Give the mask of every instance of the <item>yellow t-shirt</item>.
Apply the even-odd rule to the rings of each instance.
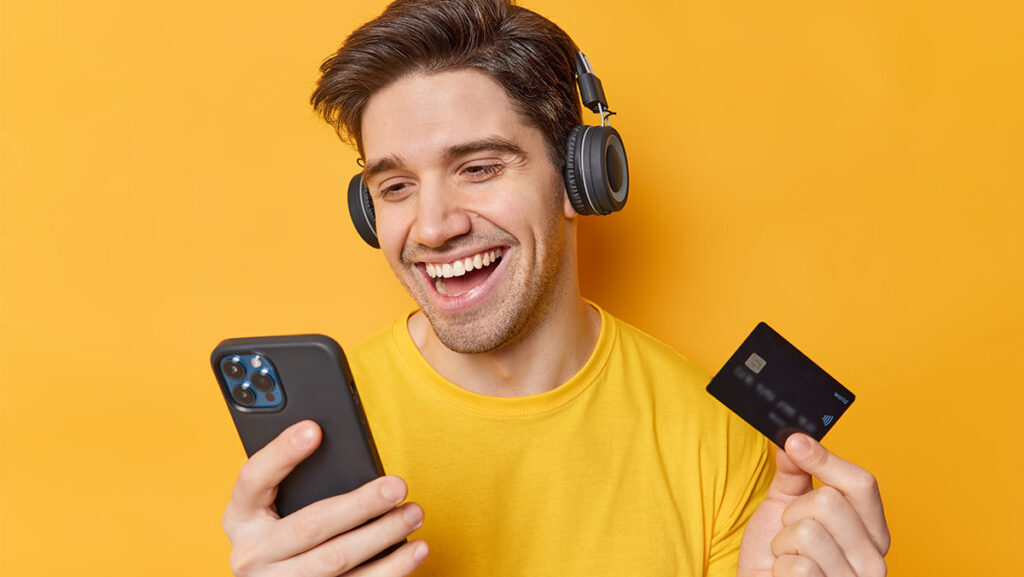
[[[505,398],[474,394],[442,378],[420,355],[403,320],[350,352],[349,360],[386,473],[402,476],[410,487],[409,499],[422,504],[426,522],[414,537],[426,540],[432,552],[416,575],[476,576],[541,575],[735,576],[737,553],[743,526],[763,498],[774,471],[774,459],[767,440],[705,393],[709,378],[671,348],[601,310],[601,333],[591,358],[575,376],[552,391],[533,396]]]

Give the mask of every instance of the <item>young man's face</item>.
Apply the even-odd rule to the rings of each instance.
[[[541,131],[524,123],[501,87],[480,71],[466,69],[435,74],[406,76],[373,95],[362,116],[362,140],[367,163],[364,174],[373,198],[380,246],[393,270],[426,315],[439,339],[451,350],[464,353],[486,352],[511,341],[535,325],[567,290],[574,277],[563,269],[575,248],[569,224],[574,214],[566,198],[560,172],[550,161]]]

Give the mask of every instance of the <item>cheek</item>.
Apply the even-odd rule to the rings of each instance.
[[[500,195],[496,195],[488,208],[489,213],[521,230],[528,228],[548,229],[552,220],[560,219],[567,208],[576,214],[568,200],[560,174],[547,170],[534,172],[510,184]]]
[[[375,212],[376,228],[379,244],[387,260],[393,267],[401,262],[401,253],[404,247],[407,228],[400,217],[401,213],[392,207],[386,207],[383,212],[379,211]]]

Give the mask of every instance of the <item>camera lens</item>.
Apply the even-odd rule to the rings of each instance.
[[[246,369],[238,360],[232,359],[223,363],[223,368],[225,373],[230,379],[239,380],[243,379],[246,373]]]
[[[252,375],[251,382],[252,386],[258,390],[265,393],[271,391],[274,386],[274,382],[272,378],[268,373],[269,372],[265,370]]]
[[[232,389],[232,397],[240,404],[246,406],[252,405],[256,401],[256,396],[249,387],[244,386],[240,386]]]

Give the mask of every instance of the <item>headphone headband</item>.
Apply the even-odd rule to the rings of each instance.
[[[582,103],[593,112],[598,113],[603,115],[603,110],[608,110],[608,105],[600,79],[594,74],[589,62],[585,55],[579,50],[576,56],[576,80],[578,85]],[[602,124],[604,123],[604,119],[602,115]]]

